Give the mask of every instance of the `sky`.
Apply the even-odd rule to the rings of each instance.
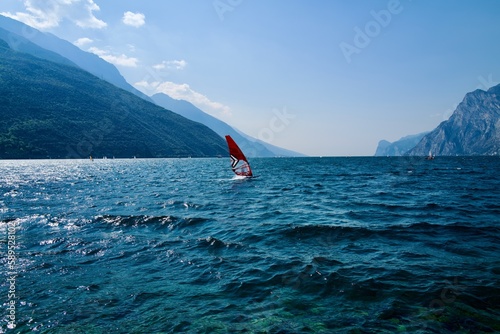
[[[373,0],[369,1],[327,0],[89,0],[0,0],[0,13],[71,42],[85,51],[91,52],[114,64],[129,83],[148,95],[163,92],[174,98],[188,100],[203,110],[247,134],[278,146],[312,156],[370,156],[374,154],[379,140],[394,141],[404,136],[432,130],[448,118],[467,92],[477,89],[486,89],[500,82],[500,0]]]

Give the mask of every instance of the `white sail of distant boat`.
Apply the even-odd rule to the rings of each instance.
[[[432,152],[430,149],[429,154],[426,158],[428,160],[433,160],[434,158],[433,154],[432,156]]]

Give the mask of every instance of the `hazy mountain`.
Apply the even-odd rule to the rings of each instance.
[[[173,111],[191,120],[202,123],[212,129],[222,137],[229,134],[236,141],[247,157],[264,157],[287,156],[303,156],[302,154],[274,146],[251,137],[233,128],[226,123],[206,113],[187,101],[174,99],[164,93],[159,93],[152,96],[152,100],[160,106]]]
[[[306,157],[306,155],[298,152],[282,148],[265,142],[259,139],[254,138],[236,129],[235,130],[242,136],[251,142],[254,143],[263,145],[267,149],[273,153],[275,157]]]
[[[221,137],[204,125],[189,120],[181,116],[142,99],[103,80],[77,67],[53,62],[11,49],[5,40],[0,39],[0,158],[76,158],[92,156],[125,157],[179,157],[194,156],[199,157],[225,155],[227,151],[226,143]]]
[[[427,155],[430,150],[433,155],[500,155],[500,84],[487,90],[489,91],[478,90],[468,93],[449,119],[441,123],[436,129],[424,136],[420,142],[412,149],[407,153],[410,155]]]
[[[60,59],[48,59],[50,60],[68,64],[68,61],[76,65],[90,73],[118,87],[130,92],[147,100],[150,100],[148,96],[139,91],[129,84],[118,71],[115,66],[107,62],[96,55],[82,50],[76,46],[69,42],[61,39],[52,34],[42,32],[25,24],[7,17],[0,15],[0,27],[10,33],[8,36],[3,35],[2,39],[6,41],[13,50],[22,51],[46,59],[43,55],[50,51],[60,55]],[[46,50],[44,51],[32,47],[28,41]],[[61,59],[66,58],[66,60]]]
[[[75,65],[116,86],[126,90],[148,101],[152,101],[150,97],[137,90],[126,81],[115,67],[92,53],[83,51],[74,45],[51,34],[42,32],[15,20],[0,15],[0,38],[8,42],[11,49],[28,53],[37,57],[68,65]],[[281,148],[261,141],[246,135],[234,129],[225,123],[205,113],[187,101],[175,100],[168,97],[163,99],[157,96],[157,104],[173,111],[187,118],[206,125],[221,136],[229,134],[236,140],[249,157],[258,156],[263,157],[278,156],[303,156],[302,154]]]
[[[419,134],[406,136],[392,143],[388,141],[384,140],[380,141],[376,150],[375,156],[400,156],[404,155],[411,149],[416,146],[425,135],[430,132],[425,132]]]
[[[0,27],[0,39],[8,43],[10,48],[19,51],[30,54],[35,55],[40,58],[48,60],[62,64],[67,65],[78,67],[77,65],[66,58],[54,52],[45,49],[31,42],[23,37],[17,35]]]

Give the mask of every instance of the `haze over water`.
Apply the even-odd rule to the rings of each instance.
[[[175,159],[0,161],[0,248],[2,271],[0,287],[0,333],[8,332],[8,298],[7,226],[15,226],[16,253],[15,278],[16,332],[69,333],[236,333],[320,333],[343,332],[350,333],[397,332],[476,333],[500,331],[500,221],[500,160],[496,157],[450,158],[438,157],[432,161],[416,158],[284,158],[254,159],[250,161],[257,179],[235,180],[230,170],[229,159]]]

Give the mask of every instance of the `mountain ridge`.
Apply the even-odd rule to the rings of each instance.
[[[52,34],[43,32],[36,29],[16,20],[0,15],[0,27],[11,34],[6,40],[12,49],[26,52],[35,56],[40,56],[34,52],[28,52],[23,47],[27,41],[44,49],[55,53],[66,59],[77,66],[101,79],[105,80],[116,86],[132,93],[146,100],[152,102],[148,96],[138,90],[128,83],[115,66],[109,63],[92,53],[84,51],[71,43]]]
[[[392,143],[386,140],[379,141],[375,154],[375,156],[402,156],[406,154],[409,150],[416,146],[421,139],[429,132],[418,133],[418,134],[405,136]]]
[[[434,155],[463,155],[467,156],[472,155],[500,155],[500,84],[490,88],[486,91],[480,89],[467,93],[448,120],[442,122],[432,131],[423,137],[422,139],[415,147],[408,151],[407,155],[427,155],[429,151]]]
[[[233,128],[226,123],[206,113],[188,101],[175,99],[163,93],[158,93],[151,96],[151,99],[160,106],[173,111],[191,120],[202,123],[210,128],[222,137],[229,135],[235,140],[247,157],[265,157],[288,156],[303,156],[302,154],[281,148],[275,146],[261,141],[245,134],[240,131]]]
[[[0,158],[7,159],[48,158],[86,158],[90,155],[94,156],[123,157],[212,157],[227,154],[227,148],[224,140],[209,128],[158,106],[111,84],[77,67],[54,62],[12,49],[5,40],[0,39],[0,145]]]
[[[82,50],[71,43],[61,39],[49,33],[42,32],[23,23],[4,16],[0,15],[0,37],[6,41],[13,50],[21,51],[43,59],[57,62],[66,65],[76,66],[116,86],[132,93],[152,103],[153,99],[136,89],[123,78],[115,66],[107,62],[96,55]],[[258,156],[264,157],[279,156],[303,156],[302,154],[281,148],[258,140],[242,133],[214,117],[207,114],[187,101],[173,99],[169,97],[171,101],[155,103],[196,122],[206,125],[222,137],[226,134],[230,134],[247,153],[249,157]]]

